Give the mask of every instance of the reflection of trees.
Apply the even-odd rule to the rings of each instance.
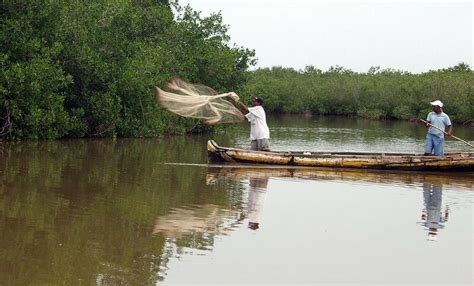
[[[212,212],[212,206],[226,214],[226,210],[234,208],[238,211],[239,194],[237,185],[233,185],[233,193],[221,191],[218,186],[205,186],[205,170],[193,167],[176,167],[160,164],[183,158],[192,162],[202,162],[206,160],[201,143],[188,138],[179,137],[168,140],[147,139],[121,140],[80,140],[56,142],[33,142],[0,144],[0,285],[32,284],[94,284],[117,284],[122,283],[142,285],[152,284],[161,279],[160,268],[166,237],[163,232],[152,236],[153,224],[157,215],[166,215],[183,206],[195,205]],[[195,236],[181,236],[179,243],[183,245],[199,245],[211,247],[215,233],[210,232],[207,241]]]

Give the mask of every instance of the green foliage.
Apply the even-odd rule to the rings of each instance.
[[[219,91],[238,91],[245,101],[255,94],[264,97],[267,110],[271,112],[329,114],[384,118],[408,119],[415,117],[425,117],[430,108],[426,103],[437,98],[446,102],[445,111],[457,122],[472,122],[474,115],[472,102],[474,90],[473,70],[465,63],[445,69],[419,74],[413,74],[390,69],[371,68],[367,73],[356,73],[337,65],[324,72],[310,65],[302,71],[280,67],[249,72],[248,68],[255,64],[255,51],[229,44],[228,27],[222,23],[222,15],[218,13],[204,18],[196,11],[165,0],[78,2],[34,0],[29,1],[4,1],[0,3],[0,66],[0,139],[29,139],[75,137],[132,137],[155,136],[166,133],[206,132],[214,129],[195,120],[180,118],[161,109],[154,100],[153,86],[160,86],[173,75],[192,82],[205,84]]]
[[[63,105],[64,99],[64,89],[71,81],[70,77],[63,76],[61,68],[51,62],[46,55],[38,55],[38,57],[32,58],[27,62],[17,63],[11,65],[4,69],[1,77],[2,95],[2,106],[0,110],[5,121],[1,135],[7,135],[13,138],[55,138],[63,136],[68,129],[80,127],[80,123],[69,116]]]
[[[241,96],[247,100],[253,95],[263,96],[265,103],[266,110],[273,112],[306,113],[310,112],[315,114],[356,116],[380,119],[401,119],[424,118],[431,109],[429,102],[440,98],[445,104],[444,111],[449,114],[452,120],[456,122],[471,122],[474,117],[474,108],[471,103],[474,99],[474,73],[468,65],[462,63],[454,67],[420,74],[415,74],[389,69],[383,70],[378,67],[373,67],[366,73],[356,73],[338,66],[332,67],[325,72],[308,65],[303,71],[297,71],[291,68],[274,67],[270,69],[259,69],[251,73],[248,83],[240,89]]]
[[[193,82],[203,83],[219,90],[235,90],[247,81],[247,68],[255,63],[254,51],[228,45],[227,27],[223,25],[221,14],[216,14],[203,18],[189,7],[182,8],[174,1],[136,1],[62,2],[35,0],[31,1],[4,1],[0,3],[1,27],[0,41],[2,45],[0,56],[2,71],[0,79],[0,138],[12,139],[34,138],[142,136],[155,136],[165,133],[182,132],[200,132],[212,129],[192,120],[179,118],[161,110],[154,100],[153,87],[162,84],[172,76],[179,76]]]

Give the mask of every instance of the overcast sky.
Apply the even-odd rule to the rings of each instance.
[[[201,16],[207,16],[211,13],[222,11],[223,23],[229,26],[230,43],[255,50],[258,61],[257,67],[281,66],[303,69],[307,64],[326,71],[330,66],[338,65],[360,72],[365,72],[372,66],[398,69],[417,73],[440,68],[445,68],[463,62],[473,66],[474,50],[473,37],[473,1],[464,1],[460,2],[448,1],[401,0],[397,1],[367,1],[349,0],[343,1],[273,0],[180,0],[181,6],[189,3],[194,10],[202,12]]]

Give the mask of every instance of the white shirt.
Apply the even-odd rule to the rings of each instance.
[[[430,112],[427,117],[427,121],[429,121],[432,125],[437,127],[443,130],[444,131],[446,127],[451,125],[451,122],[449,116],[443,112],[442,111],[439,115],[435,112]],[[444,137],[444,133],[441,131],[433,127],[429,127],[428,133],[430,133],[439,137],[442,138]]]
[[[266,139],[270,139],[270,134],[269,129],[266,122],[266,117],[265,112],[262,106],[255,106],[253,107],[248,107],[249,112],[245,116],[251,125],[250,136],[251,140]]]
[[[268,178],[249,178],[249,183],[248,206],[247,204],[249,222],[254,223],[259,223],[263,210],[266,194]]]

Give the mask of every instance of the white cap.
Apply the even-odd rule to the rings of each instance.
[[[436,101],[430,102],[431,105],[436,106],[443,107],[443,103],[439,100],[434,100]]]

